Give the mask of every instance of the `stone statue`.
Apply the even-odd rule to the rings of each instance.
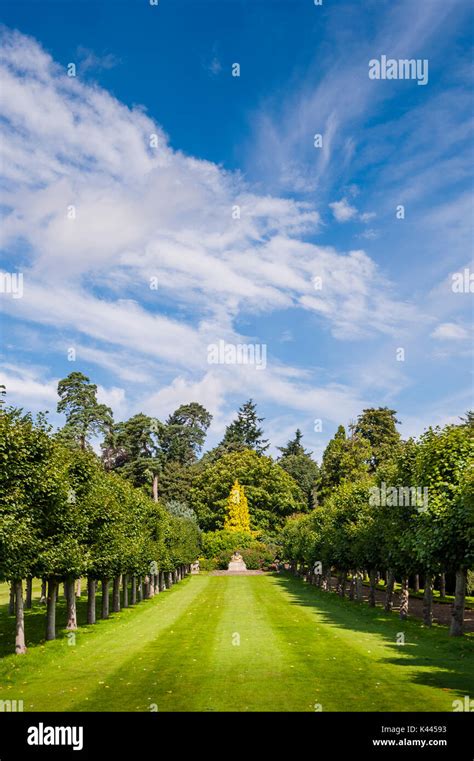
[[[238,552],[234,552],[228,566],[228,571],[238,572],[247,570],[246,566],[240,553]]]

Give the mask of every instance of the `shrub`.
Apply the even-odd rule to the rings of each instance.
[[[199,565],[200,571],[207,572],[213,571],[216,567],[216,563],[214,559],[204,558],[206,557],[201,557],[197,560],[199,560]]]
[[[176,517],[182,518],[186,518],[192,520],[197,523],[197,518],[196,513],[183,502],[176,500],[171,500],[166,502],[165,506],[168,512],[172,515]]]
[[[243,558],[248,570],[269,569],[274,567],[274,562],[277,552],[277,546],[260,542],[247,533],[241,533],[233,531],[220,530],[215,532],[209,532],[202,535],[202,542],[204,559],[215,563],[213,567],[222,570],[226,570],[234,552],[239,552]],[[204,570],[204,565],[199,566]]]
[[[241,553],[248,570],[267,570],[273,567],[275,556],[273,551],[264,544],[255,541],[252,546],[241,550]]]
[[[228,563],[232,554],[236,551],[240,551],[244,548],[251,546],[255,541],[251,535],[247,533],[243,533],[225,530],[204,533],[202,539],[203,553],[206,558],[215,558],[220,555],[226,553]]]
[[[231,557],[227,551],[221,551],[214,559],[215,565],[217,569],[222,570],[227,570],[229,562]]]

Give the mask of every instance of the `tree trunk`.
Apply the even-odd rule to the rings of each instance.
[[[152,490],[153,498],[154,502],[158,502],[158,475],[154,473],[153,478]]]
[[[75,591],[76,597],[80,598],[81,596],[82,582],[81,584],[82,580],[83,579],[79,578],[76,583],[76,593]]]
[[[364,601],[363,600],[363,575],[361,571],[357,571],[356,582],[356,600],[360,602]]]
[[[137,579],[136,575],[132,575],[131,592],[131,605],[135,605],[137,601]]]
[[[56,623],[56,603],[58,587],[58,583],[56,579],[49,577],[47,585],[47,611],[46,634],[46,641],[53,640],[57,637],[56,636],[55,621]]]
[[[150,599],[154,596],[154,592],[151,575],[147,575],[145,578],[144,590],[145,592],[145,599]]]
[[[464,619],[465,599],[467,583],[467,572],[463,569],[459,569],[456,573],[455,598],[452,608],[450,631],[450,636],[462,636],[464,632]]]
[[[169,571],[167,577],[168,575],[167,587],[168,589],[172,587],[173,583],[173,575],[171,571]]]
[[[370,569],[369,574],[369,592],[368,603],[370,607],[375,607],[376,603],[376,573],[375,569]]]
[[[120,586],[121,578],[119,574],[118,576],[114,576],[113,580],[112,603],[112,611],[116,613],[116,612],[120,612]]]
[[[440,597],[443,598],[446,596],[446,576],[444,572],[440,574]]]
[[[41,584],[40,603],[41,604],[45,604],[46,602],[47,588],[47,583],[46,578],[42,578]]]
[[[406,620],[408,615],[409,603],[409,578],[407,575],[402,577],[402,583],[400,595],[400,600],[399,615],[401,620]]]
[[[129,606],[128,595],[128,574],[123,574],[122,578],[123,598],[123,608],[127,608]]]
[[[9,615],[13,616],[14,614],[15,616],[15,583],[12,581],[10,584],[9,605]]]
[[[101,615],[102,619],[107,619],[109,616],[109,580],[106,576],[105,578],[103,578],[101,583],[102,593],[102,610]]]
[[[329,568],[326,574],[326,589],[327,591],[331,591],[332,589],[332,577],[331,568]]]
[[[66,628],[69,630],[73,630],[77,629],[77,616],[76,607],[75,584],[74,578],[68,577],[64,582],[67,593],[66,597],[67,601],[67,624]]]
[[[96,594],[97,584],[96,580],[92,578],[88,578],[87,591],[88,589],[87,612],[87,624],[96,624]]]
[[[414,577],[414,585],[413,589],[414,593],[418,593],[420,590],[420,581],[419,574],[416,574]]]
[[[165,572],[161,571],[159,573],[159,580],[160,592],[162,592],[166,590]]]
[[[160,593],[159,575],[157,572],[153,577],[154,591],[155,595]]]
[[[154,574],[149,574],[149,598],[153,598],[155,593],[155,591]]]
[[[393,593],[394,589],[395,579],[393,571],[389,569],[387,573],[387,581],[385,601],[384,607],[385,611],[390,612],[393,606]]]
[[[32,608],[32,582],[33,580],[31,576],[27,577],[26,584],[26,602],[25,606],[28,610]]]
[[[16,623],[15,651],[17,655],[26,653],[25,629],[24,624],[23,592],[22,579],[14,582],[16,606],[15,604]]]
[[[433,574],[426,572],[425,579],[423,602],[423,620],[425,625],[430,627],[432,625],[433,617]]]
[[[356,574],[352,573],[349,588],[349,595],[348,595],[350,600],[354,600],[355,592],[355,575]]]
[[[143,599],[143,589],[142,576],[139,576],[138,579],[137,592],[138,590],[138,600],[140,603]]]
[[[179,580],[178,575],[178,571],[175,569],[173,572],[173,582],[174,584],[178,583]]]
[[[347,578],[347,574],[345,571],[340,574],[338,584],[338,593],[340,597],[344,598],[345,596]]]

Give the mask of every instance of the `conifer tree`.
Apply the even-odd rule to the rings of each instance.
[[[57,412],[66,414],[66,423],[59,433],[61,439],[84,450],[90,447],[89,439],[101,433],[105,433],[113,424],[112,410],[104,404],[100,404],[97,400],[97,386],[91,382],[88,377],[79,372],[72,372],[66,378],[59,381],[57,389],[60,399],[57,405]]]
[[[260,455],[265,452],[269,445],[268,440],[263,439],[263,429],[258,425],[265,419],[258,417],[255,404],[251,398],[239,408],[237,419],[232,422],[227,427],[222,441],[218,448],[219,457],[224,452],[245,449],[252,449]]]
[[[229,531],[244,532],[250,533],[250,523],[248,505],[243,486],[240,485],[238,480],[236,479],[231,490],[227,503],[227,514],[225,519],[224,528]]]

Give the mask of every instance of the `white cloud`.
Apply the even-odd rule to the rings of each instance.
[[[360,237],[361,237],[368,240],[374,240],[378,238],[379,234],[376,230],[372,228],[368,228],[368,229],[363,231],[360,235]]]
[[[109,406],[114,412],[115,416],[120,419],[127,408],[126,405],[125,390],[117,387],[112,387],[108,389],[98,384],[97,389],[97,399],[99,403]]]
[[[0,201],[9,209],[1,229],[2,244],[7,251],[21,242],[28,251],[28,265],[24,267],[25,298],[1,301],[2,308],[15,318],[68,336],[78,351],[78,361],[96,363],[125,382],[147,384],[135,394],[115,386],[101,392],[121,416],[140,409],[160,417],[192,397],[211,409],[215,432],[228,422],[230,397],[254,394],[307,416],[337,421],[354,417],[364,403],[364,395],[348,385],[317,385],[309,373],[279,364],[275,347],[269,347],[269,367],[262,373],[220,367],[210,372],[206,360],[206,345],[218,339],[240,342],[244,339],[234,322],[243,315],[289,309],[298,314],[313,312],[321,324],[340,340],[370,335],[402,334],[415,322],[423,325],[424,318],[415,305],[400,300],[375,262],[363,250],[344,252],[301,239],[317,235],[322,220],[313,203],[254,193],[239,175],[172,150],[162,129],[139,108],[129,109],[100,88],[70,79],[32,39],[4,32],[0,66],[3,81],[1,133],[6,192],[0,193]],[[330,161],[330,136],[337,131],[337,118],[328,114],[323,160]],[[53,385],[42,391],[42,379],[29,379],[31,395],[51,397]],[[342,218],[359,214],[344,198],[332,210]],[[158,135],[158,148],[150,147],[150,134]],[[75,206],[76,219],[68,219],[67,206]],[[313,278],[322,277],[322,289],[315,291]],[[150,289],[150,277],[157,277],[158,290]],[[19,387],[18,373],[13,377],[15,394]]]
[[[21,367],[8,364],[4,364],[0,369],[0,383],[6,387],[7,395],[7,403],[20,406],[27,405],[27,409],[36,412],[42,410],[55,408],[57,403],[57,379],[44,380],[39,371],[31,367]]]
[[[431,336],[436,339],[446,341],[452,341],[465,340],[470,337],[468,331],[463,327],[454,323],[443,323],[438,325],[432,333]]]
[[[209,73],[213,76],[217,76],[222,70],[222,66],[221,62],[217,56],[214,56],[210,62],[205,67]]]
[[[391,97],[390,88],[374,88],[367,74],[367,61],[374,57],[375,51],[389,51],[393,57],[405,57],[410,50],[420,50],[437,35],[444,43],[452,27],[463,22],[463,16],[468,12],[466,4],[458,3],[454,14],[451,2],[413,3],[413,0],[401,0],[396,3],[386,3],[384,10],[374,18],[374,26],[368,34],[361,25],[359,35],[338,34],[333,30],[330,65],[321,67],[324,48],[315,50],[314,60],[307,66],[307,74],[303,80],[298,69],[298,79],[290,83],[289,96],[282,98],[280,89],[274,99],[266,97],[254,118],[255,127],[248,152],[248,172],[255,171],[273,187],[280,187],[287,191],[310,192],[317,189],[321,194],[338,185],[353,157],[361,149],[355,137],[383,99]],[[352,9],[348,6],[344,11],[346,23],[360,24],[360,10],[354,5]],[[313,141],[314,132],[323,135],[323,147],[315,149]]]
[[[82,73],[91,70],[98,70],[103,69],[107,70],[113,68],[119,64],[119,59],[113,53],[108,53],[101,55],[97,55],[94,51],[80,45],[77,50],[77,54],[80,61],[79,69]]]
[[[334,217],[337,221],[343,223],[349,221],[357,216],[357,209],[353,206],[351,206],[345,198],[344,198],[339,201],[330,203],[329,206],[332,209]]]
[[[96,340],[109,341],[173,361],[186,354],[188,363],[196,364],[196,330],[155,314],[157,301],[170,297],[200,311],[199,321],[230,319],[242,309],[267,310],[301,304],[326,316],[335,335],[341,334],[341,313],[347,312],[353,334],[362,325],[374,325],[371,300],[378,301],[376,318],[386,330],[386,321],[399,323],[397,308],[379,309],[388,296],[387,286],[371,261],[362,253],[357,258],[295,240],[298,235],[316,230],[321,218],[310,203],[251,193],[238,175],[228,174],[212,163],[191,158],[170,149],[163,131],[139,109],[128,109],[102,90],[71,79],[30,39],[17,34],[7,35],[0,61],[4,82],[2,106],[5,172],[10,191],[0,199],[15,209],[3,220],[2,237],[5,248],[21,239],[32,247],[33,265],[25,271],[26,292],[21,311],[25,318],[72,327]],[[311,276],[322,266],[340,282],[338,287],[320,294],[318,305],[312,298]],[[107,292],[106,299],[86,289],[90,281]],[[345,202],[335,212],[342,218],[352,213]],[[158,277],[159,293],[149,291],[150,277]],[[158,148],[149,147],[150,134],[158,134]],[[75,219],[67,218],[69,205],[75,206]],[[354,277],[358,283],[359,297],[354,296]],[[240,219],[232,216],[236,206],[240,208]]]

